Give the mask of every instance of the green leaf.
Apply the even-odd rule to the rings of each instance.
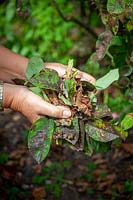
[[[0,164],[3,164],[7,162],[9,158],[9,155],[8,154],[3,152],[4,153],[0,152]]]
[[[28,65],[26,71],[26,76],[28,80],[32,78],[33,76],[37,74],[43,69],[44,69],[44,65],[43,60],[38,56],[34,56],[36,57],[33,57],[29,60]]]
[[[50,101],[46,94],[41,88],[37,87],[29,87],[30,90],[34,93],[43,98],[45,101],[50,102]]]
[[[38,120],[33,124],[33,126],[30,130],[28,136],[28,146],[31,153],[35,160],[39,163],[43,161],[46,157],[50,149],[51,144],[55,126],[54,121],[53,119],[43,118],[42,118]]]
[[[42,90],[40,88],[36,87],[29,87],[29,91],[30,90],[34,93],[41,97],[43,97]]]
[[[69,59],[68,64],[66,71],[66,76],[68,79],[71,78],[72,72],[73,63],[73,59]]]
[[[114,69],[112,70],[111,70],[104,76],[100,78],[96,81],[95,85],[98,90],[102,90],[105,89],[115,81],[119,79],[119,73],[118,69]]]
[[[28,81],[31,83],[35,86],[39,88],[48,89],[58,91],[59,89],[59,83],[60,79],[57,72],[55,70],[49,69],[45,69],[45,70],[40,72],[40,73],[36,75]]]
[[[13,0],[9,2],[6,8],[6,20],[9,22],[12,20],[15,14],[16,9],[15,5],[15,1]]]
[[[130,114],[127,114],[124,118],[121,123],[122,128],[125,130],[130,129],[132,126],[133,128],[133,113],[128,113]]]
[[[64,97],[65,96],[59,93],[59,96],[58,96],[64,103],[65,104],[69,106],[72,106],[72,104],[70,100]]]
[[[107,3],[107,8],[108,12],[115,14],[120,14],[125,11],[125,0],[119,0],[121,1],[117,0],[108,0]]]
[[[64,82],[64,91],[63,91],[65,96],[67,97],[65,98],[69,98],[71,101],[76,91],[76,84],[74,80],[69,79],[65,79]]]

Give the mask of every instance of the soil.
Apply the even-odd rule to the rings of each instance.
[[[8,110],[0,113],[0,152],[8,155],[8,159],[4,160],[0,157],[0,199],[3,200],[43,200],[112,200],[131,200],[133,197],[133,162],[132,158],[133,150],[133,130],[130,130],[128,139],[118,148],[112,149],[106,153],[102,154],[95,154],[91,157],[85,155],[81,152],[74,151],[67,146],[58,146],[53,143],[51,150],[45,161],[39,165],[34,161],[27,148],[27,130],[30,126],[28,120],[19,113]],[[45,180],[39,183],[34,181],[36,176],[42,176]],[[57,166],[51,170],[51,166]]]

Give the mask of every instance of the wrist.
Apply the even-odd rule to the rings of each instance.
[[[3,107],[5,108],[9,108],[14,110],[19,111],[19,100],[20,96],[21,96],[23,95],[19,93],[21,93],[21,86],[19,86],[7,83],[4,83],[3,88]]]

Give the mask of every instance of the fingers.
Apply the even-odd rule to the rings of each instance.
[[[71,116],[71,112],[69,108],[65,106],[56,106],[49,103],[45,101],[39,96],[35,94],[30,91],[26,90],[25,93],[23,100],[23,102],[21,104],[21,111],[32,123],[36,121],[38,119],[44,116],[47,116],[57,118],[67,118]]]
[[[41,105],[39,109],[38,113],[40,116],[45,115],[56,118],[67,118],[71,116],[71,112],[70,109],[64,106],[56,106],[44,101],[43,100],[43,104],[39,104]]]
[[[45,68],[50,68],[56,70],[58,73],[60,77],[65,77],[66,71],[67,66],[64,65],[59,63],[45,63],[43,64],[47,67]],[[79,78],[81,78],[81,80],[87,81],[93,84],[95,84],[96,81],[94,77],[86,73],[76,69],[77,68],[73,68],[73,71],[77,71],[78,73],[76,77]]]
[[[84,72],[79,71],[77,77],[81,78],[81,80],[91,82],[89,83],[95,84],[96,80],[94,77]]]

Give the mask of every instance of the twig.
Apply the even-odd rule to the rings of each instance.
[[[72,16],[64,16],[57,3],[55,0],[52,0],[53,5],[56,9],[58,13],[64,21],[69,22],[73,22],[77,24],[81,27],[83,28],[95,38],[99,37],[98,36],[96,32],[89,26],[83,23],[74,17]]]

